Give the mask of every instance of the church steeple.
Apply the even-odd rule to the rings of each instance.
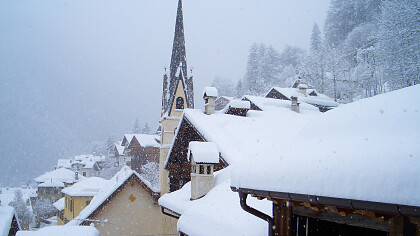
[[[193,84],[192,77],[188,78],[188,71],[186,59],[185,39],[184,32],[183,19],[182,4],[182,0],[179,0],[178,5],[176,21],[174,38],[173,45],[170,68],[169,69],[169,84],[165,84],[165,80],[164,78],[163,99],[163,114],[170,115],[171,109],[175,101],[176,91],[180,81],[183,86],[185,101],[187,108],[194,108],[193,88]]]

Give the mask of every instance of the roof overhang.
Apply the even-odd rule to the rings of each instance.
[[[370,211],[387,214],[395,215],[399,215],[418,218],[420,217],[420,207],[416,206],[412,206],[396,204],[376,202],[359,200],[330,197],[311,195],[292,193],[271,191],[250,189],[246,188],[241,188],[231,187],[232,191],[242,193],[250,194],[254,196],[272,199],[277,199],[315,204],[332,206],[345,208],[357,210],[363,210]]]

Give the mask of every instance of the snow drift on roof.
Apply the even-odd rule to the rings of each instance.
[[[203,98],[204,96],[213,97],[218,97],[218,92],[216,88],[214,87],[204,87],[203,92]]]
[[[15,214],[14,208],[10,206],[0,206],[0,236],[8,236],[13,218]]]
[[[38,187],[55,187],[57,188],[66,186],[63,184],[65,183],[56,180],[50,179],[50,181],[48,181],[48,180],[43,183],[39,184]]]
[[[244,99],[248,100],[252,103],[259,107],[261,110],[265,111],[269,111],[273,109],[282,108],[292,109],[291,108],[291,101],[278,99],[261,97],[257,96],[247,95],[242,96],[243,101]],[[319,109],[312,105],[302,102],[299,106],[299,113],[319,113]]]
[[[295,88],[287,88],[273,87],[270,91],[274,89],[285,96],[290,100],[292,96],[297,97],[298,97],[298,102],[304,102],[315,105],[322,106],[333,107],[337,107],[339,104],[332,99],[325,95],[318,93],[316,94],[319,96],[311,96],[305,95],[299,92],[299,89]]]
[[[162,196],[159,200],[160,205],[170,210],[182,215],[178,221],[178,230],[189,235],[265,235],[268,231],[266,222],[244,211],[240,206],[238,194],[231,191],[229,182],[230,170],[230,166],[220,171],[215,172],[215,187],[202,198],[190,202],[191,192],[191,182],[187,183],[184,187],[177,191]],[[249,197],[248,203],[269,215],[272,215],[272,210],[271,203],[266,200],[260,201]]]
[[[72,171],[64,168],[60,168],[55,170],[54,170],[46,173],[36,178],[35,177],[36,182],[40,183],[44,182],[49,181],[52,179],[56,181],[67,183],[72,183],[76,182],[85,178],[85,177],[78,175],[79,180],[76,180],[75,177],[75,172]]]
[[[160,140],[160,136],[159,135],[141,134],[135,134],[134,136],[143,148],[144,147],[160,147],[158,140]]]
[[[219,163],[219,153],[216,144],[211,142],[200,142],[194,141],[189,143],[188,159],[190,162],[190,154],[192,154],[193,158],[196,163]]]
[[[53,204],[54,207],[59,211],[60,211],[64,210],[65,206],[65,197],[64,197],[62,198],[61,198],[57,201],[54,203]]]
[[[70,196],[76,197],[87,196],[95,196],[101,189],[103,187],[108,184],[109,181],[99,177],[90,177],[78,182],[71,186],[63,189],[61,192]]]
[[[420,180],[420,146],[418,142],[420,138],[420,84],[411,87],[365,99],[349,104],[343,105],[322,115],[307,125],[304,132],[289,141],[284,143],[273,140],[272,146],[259,153],[259,159],[248,158],[235,167],[232,176],[232,186],[244,188],[314,195],[341,198],[416,206],[420,206],[420,189],[418,184]]]
[[[223,159],[229,164],[243,160],[246,155],[260,160],[260,153],[264,153],[266,149],[279,145],[273,143],[273,139],[280,143],[284,142],[293,137],[312,119],[320,115],[320,111],[304,114],[294,112],[289,108],[274,108],[269,111],[248,111],[246,117],[218,113],[210,115],[206,115],[202,111],[194,109],[185,109],[183,115],[183,119],[187,119],[197,130],[203,137],[206,141],[216,143],[219,151]]]

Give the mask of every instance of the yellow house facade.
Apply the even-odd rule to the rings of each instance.
[[[91,204],[87,207],[72,221],[67,225],[90,225],[93,223],[102,235],[176,235],[176,221],[170,218],[166,221],[157,202],[160,195],[158,189],[150,185],[150,183],[128,167],[124,167],[121,171],[116,174],[110,181],[109,185],[103,189],[92,199]],[[165,224],[161,224],[160,222],[165,222]]]
[[[87,207],[90,203],[92,199],[99,191],[108,181],[98,177],[90,177],[62,190],[64,194],[64,208],[62,212],[59,211],[58,215],[57,224],[62,226],[72,220],[79,215],[81,211]]]

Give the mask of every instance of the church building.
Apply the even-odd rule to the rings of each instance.
[[[177,127],[183,113],[184,108],[194,108],[193,76],[188,77],[188,71],[186,57],[184,30],[183,22],[182,1],[179,0],[177,14],[174,38],[169,76],[165,73],[163,80],[162,111],[160,123],[161,123],[161,142],[159,168],[159,188],[162,195],[169,192],[168,172],[163,168],[168,155],[170,147],[173,141]]]

